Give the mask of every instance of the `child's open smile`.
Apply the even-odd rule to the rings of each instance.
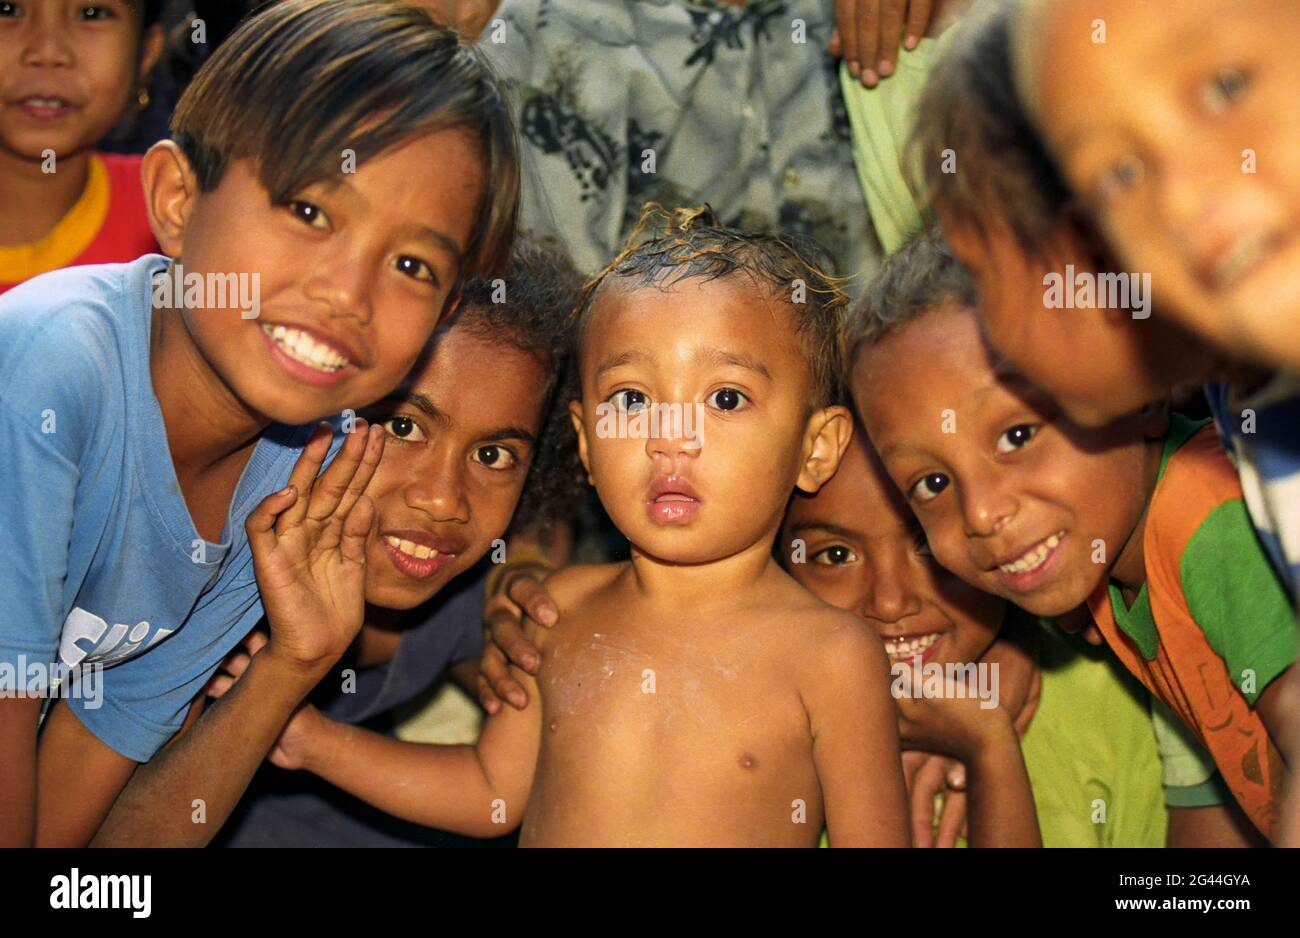
[[[209,365],[250,409],[283,423],[300,423],[346,409],[366,406],[387,393],[410,370],[444,308],[460,273],[485,184],[476,140],[466,131],[456,128],[426,134],[358,165],[355,171],[308,186],[281,205],[272,204],[249,160],[233,160],[217,188],[192,201],[184,221],[184,266],[187,276],[259,273],[258,319],[244,319],[236,309],[185,309],[182,314],[190,335]],[[170,254],[180,251],[179,237],[159,240]],[[162,164],[168,155],[155,149],[146,159]]]
[[[1138,417],[1098,431],[1081,431],[1059,418],[1051,404],[1021,377],[990,358],[971,311],[946,307],[925,314],[861,353],[853,371],[853,394],[886,468],[923,525],[937,560],[972,585],[1010,600],[1038,615],[1060,615],[1083,603],[1105,578],[1140,562],[1140,539],[1133,539],[1158,462],[1158,448],[1144,443]]]

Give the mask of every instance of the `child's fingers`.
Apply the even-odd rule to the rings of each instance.
[[[480,674],[489,684],[494,694],[500,699],[504,700],[517,709],[525,709],[528,701],[526,693],[516,680],[510,677],[509,665],[502,650],[496,645],[490,643],[485,646],[484,653],[480,660]]]
[[[903,29],[904,9],[904,0],[881,0],[880,34],[877,61],[878,74],[885,78],[893,73],[898,55],[898,47]]]
[[[510,661],[528,673],[535,674],[540,662],[540,654],[536,647],[524,636],[519,619],[503,609],[495,612],[488,621],[493,641],[505,654]]]
[[[365,453],[369,435],[367,422],[359,419],[354,430],[348,434],[343,445],[331,463],[314,482],[307,505],[306,517],[314,521],[324,521],[332,516],[341,503]]]
[[[858,48],[859,59],[862,67],[861,79],[870,87],[874,87],[878,80],[877,70],[879,58],[878,52],[880,35],[881,0],[864,0],[857,5],[857,25],[859,33]]]
[[[255,655],[259,652],[267,645],[269,640],[266,634],[260,631],[255,630],[246,637],[243,644],[250,656]]]
[[[559,613],[558,607],[541,582],[535,576],[518,576],[508,587],[507,594],[528,616],[544,626],[551,627],[558,621]]]
[[[477,695],[481,705],[489,716],[496,714],[501,706],[501,702],[492,689],[490,684],[481,673],[476,676],[476,687]]]
[[[830,56],[837,58],[842,58],[843,45],[838,27],[833,29],[831,37],[827,44],[826,51]]]
[[[934,4],[932,0],[910,0],[904,34],[904,47],[910,50],[914,49],[924,36],[929,26]]]
[[[291,485],[263,499],[246,518],[245,528],[249,543],[255,557],[263,556],[273,551],[276,545],[275,529],[277,518],[299,501],[297,488]]]
[[[967,793],[950,791],[946,796],[937,835],[933,844],[938,848],[953,848],[964,830],[967,816]]]
[[[932,756],[923,764],[913,779],[910,790],[913,844],[918,847],[932,847],[934,841],[935,811],[935,797],[943,788],[944,760]]]
[[[340,544],[340,551],[345,561],[364,566],[366,559],[366,551],[368,538],[374,517],[374,503],[368,496],[361,496],[344,522]]]
[[[235,684],[235,679],[226,674],[216,674],[209,682],[205,691],[207,696],[214,699],[222,697]]]
[[[349,483],[335,514],[339,517],[347,517],[356,505],[359,498],[363,494],[374,474],[381,460],[387,436],[381,425],[372,425],[367,432],[361,460]]]
[[[301,524],[306,514],[310,496],[312,492],[320,469],[329,451],[332,438],[332,429],[328,423],[324,422],[318,425],[302,452],[291,474],[289,483],[303,496],[277,520],[276,531],[282,533]]]
[[[858,48],[859,36],[857,23],[859,0],[836,0],[835,9],[836,32],[840,38],[842,59],[847,63],[851,73],[857,78],[860,74],[860,61]]]

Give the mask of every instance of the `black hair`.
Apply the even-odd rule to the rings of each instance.
[[[975,282],[968,270],[953,256],[950,248],[937,228],[931,228],[914,236],[887,259],[850,312],[846,326],[846,370],[851,369],[860,350],[875,345],[888,335],[935,309],[950,305],[975,309],[978,295]]]
[[[485,340],[507,345],[533,356],[547,369],[550,378],[541,392],[545,400],[543,422],[532,464],[512,524],[512,531],[548,526],[566,516],[585,491],[585,477],[577,453],[577,442],[568,411],[569,402],[579,396],[576,372],[571,361],[573,314],[584,280],[563,247],[555,240],[523,231],[516,240],[505,276],[495,280],[477,279],[466,282],[453,323],[455,329],[464,329]]]

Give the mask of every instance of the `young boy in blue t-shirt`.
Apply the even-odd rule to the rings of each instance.
[[[364,499],[305,497],[330,444],[321,432],[282,491],[312,431],[302,424],[372,402],[390,392],[407,373],[440,318],[454,306],[463,277],[496,272],[507,258],[519,190],[514,143],[499,89],[476,57],[419,10],[361,0],[284,0],[249,20],[205,64],[176,108],[172,140],[158,144],[144,157],[143,177],[152,227],[163,252],[124,266],[86,267],[35,278],[0,301],[0,426],[7,440],[0,471],[12,495],[0,504],[0,594],[7,603],[0,638],[0,845],[87,841],[132,773],[181,727],[187,708],[219,663],[263,613],[243,524],[256,506],[260,535],[308,520],[341,526],[357,504],[353,527],[370,521]],[[310,682],[352,639],[319,626],[309,635],[276,634],[275,609],[268,610],[285,678]],[[360,466],[373,467],[382,444],[377,433],[353,435],[327,487],[345,486]],[[68,706],[52,706],[36,748],[40,702],[57,679]]]

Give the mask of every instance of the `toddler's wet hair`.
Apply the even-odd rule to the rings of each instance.
[[[848,316],[845,332],[845,370],[847,375],[860,352],[877,344],[889,335],[933,310],[947,306],[974,308],[977,303],[977,289],[971,274],[954,256],[937,228],[931,228],[915,236],[886,260]]]
[[[1070,203],[1070,194],[1052,158],[1048,155],[1017,93],[1012,63],[1013,33],[1020,0],[995,0],[971,13],[968,21],[953,27],[962,31],[930,74],[917,107],[918,118],[910,145],[928,206],[943,218],[987,235],[992,223],[1006,227],[1022,249],[1032,255],[1041,246],[1043,237]]]
[[[519,176],[516,136],[504,93],[480,52],[460,45],[455,33],[434,23],[426,11],[391,0],[279,0],[246,18],[201,67],[177,104],[171,126],[173,136],[191,164],[204,193],[217,187],[231,160],[250,159],[273,202],[283,203],[304,186],[338,177],[347,151],[354,153],[357,165],[415,137],[450,128],[465,128],[475,139],[483,154],[487,188],[463,263],[462,276],[496,275],[508,262],[517,216]],[[394,180],[393,199],[400,199],[404,180]]]
[[[831,264],[825,252],[809,239],[797,235],[750,232],[721,226],[709,205],[671,210],[650,202],[646,206],[621,252],[585,286],[577,313],[576,339],[580,344],[597,297],[614,283],[630,289],[651,288],[666,289],[689,279],[708,281],[743,276],[757,289],[791,308],[812,376],[812,407],[823,407],[839,398],[839,365],[843,320],[849,300],[841,285],[843,280],[828,273]]]

